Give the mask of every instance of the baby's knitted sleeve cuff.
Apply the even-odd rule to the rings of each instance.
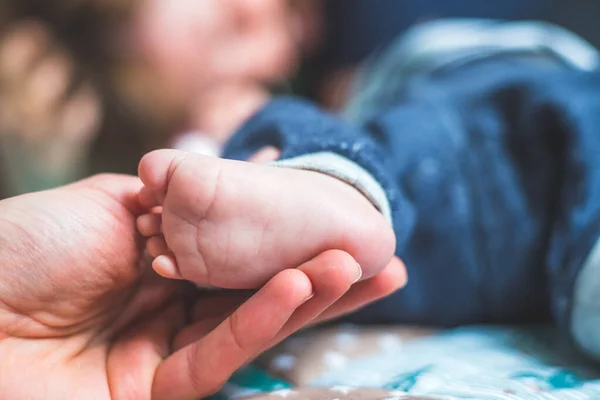
[[[246,160],[258,151],[267,146],[275,147],[281,151],[280,163],[281,167],[300,168],[326,173],[354,186],[366,196],[394,226],[398,247],[402,246],[412,229],[414,222],[414,210],[404,196],[396,180],[391,155],[383,144],[379,142],[377,132],[348,124],[309,103],[294,98],[282,98],[273,100],[247,122],[229,141],[223,154],[224,159]]]
[[[326,151],[316,153],[308,154],[287,159],[279,160],[269,164],[273,166],[300,169],[318,172],[326,174],[341,180],[352,186],[362,193],[383,215],[392,224],[391,207],[384,190],[371,174],[355,162],[335,153]]]

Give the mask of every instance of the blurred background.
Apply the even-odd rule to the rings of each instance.
[[[215,154],[235,129],[274,94],[291,94],[308,97],[334,112],[344,106],[353,77],[364,61],[410,27],[421,22],[441,18],[462,17],[549,21],[570,29],[596,46],[600,46],[600,0],[504,0],[498,3],[473,0],[35,0],[0,0],[0,198],[61,185],[97,172],[135,173],[138,160],[145,152],[159,147],[174,146]]]

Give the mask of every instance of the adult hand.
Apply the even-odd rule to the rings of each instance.
[[[138,212],[137,195],[141,185],[137,178],[122,176],[97,176],[63,188],[20,196],[0,202],[0,391],[2,399],[149,399],[156,368],[169,353],[171,337],[185,324],[184,304],[177,283],[160,279],[145,265],[135,231],[135,217]]]
[[[394,258],[384,270],[373,278],[353,285],[357,278],[357,263],[346,253],[336,250],[325,252],[296,269],[282,271],[258,292],[251,297],[243,293],[219,292],[213,293],[199,300],[194,309],[192,323],[176,335],[174,342],[175,353],[158,368],[155,383],[156,394],[159,399],[189,399],[207,396],[217,391],[235,371],[294,332],[306,326],[334,318],[394,292],[406,282],[405,268],[399,259]]]
[[[137,178],[121,176],[98,176],[63,188],[18,197],[0,202],[0,389],[3,399],[55,399],[74,398],[97,399],[192,399],[213,393],[239,368],[267,348],[317,317],[329,318],[387,294],[404,283],[404,267],[396,260],[376,278],[353,285],[357,271],[354,261],[343,252],[327,252],[296,269],[281,272],[233,313],[229,314],[243,299],[206,297],[198,300],[193,324],[186,325],[186,309],[180,282],[166,280],[155,275],[143,261],[135,232],[135,218],[139,212],[137,194],[141,185]]]

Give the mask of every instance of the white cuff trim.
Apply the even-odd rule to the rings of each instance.
[[[278,167],[292,168],[313,171],[323,173],[344,181],[354,187],[364,195],[383,215],[392,224],[391,207],[384,191],[380,184],[374,179],[372,175],[359,165],[340,155],[330,152],[320,152],[277,161],[268,164]]]

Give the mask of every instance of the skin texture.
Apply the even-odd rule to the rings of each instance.
[[[366,281],[353,285],[358,273],[355,261],[346,253],[337,250],[325,252],[295,268],[281,271],[256,293],[215,293],[204,296],[183,289],[181,282],[160,277],[146,263],[135,228],[136,217],[144,211],[137,198],[142,185],[136,177],[103,174],[66,187],[17,197],[0,202],[0,364],[0,392],[5,399],[189,399],[207,396],[221,387],[234,371],[295,330],[319,320],[329,319],[391,293],[405,283],[405,269],[396,258],[378,275]]]

